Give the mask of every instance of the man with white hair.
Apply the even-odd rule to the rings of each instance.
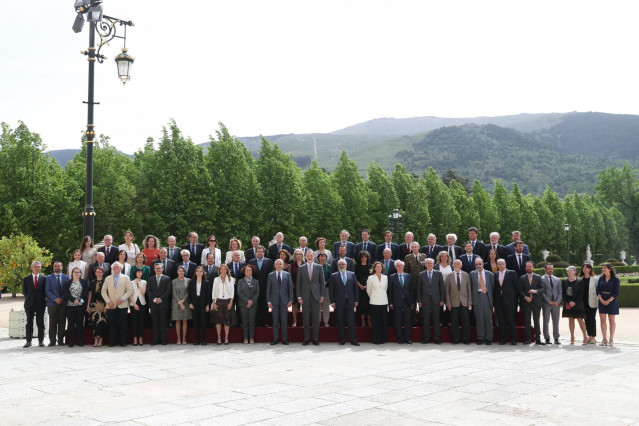
[[[464,254],[462,248],[459,246],[455,245],[457,238],[456,234],[451,233],[446,235],[447,244],[444,249],[448,252],[449,257],[449,261],[451,264],[457,259]]]
[[[334,242],[333,247],[332,253],[334,258],[338,258],[339,252],[339,248],[343,245],[346,249],[346,257],[350,258],[354,258],[355,248],[355,243],[348,241],[350,234],[347,230],[342,230],[340,233],[340,241]]]
[[[113,241],[113,236],[106,234],[103,239],[105,245],[99,248],[98,251],[104,253],[105,257],[105,261],[111,264],[116,261],[117,262],[119,249],[112,245]]]
[[[359,297],[359,291],[355,274],[347,269],[347,262],[341,258],[338,262],[338,272],[333,273],[329,281],[329,298],[335,314],[340,338],[339,345],[344,345],[346,340],[345,331],[345,327],[348,326],[351,344],[355,346],[361,346],[357,341],[354,314],[354,308],[358,307]]]
[[[284,240],[284,234],[281,232],[277,232],[275,236],[275,243],[269,246],[268,251],[267,257],[274,261],[279,258],[279,252],[282,250],[286,250],[290,253],[292,253],[291,247],[283,242]]]
[[[306,257],[306,252],[309,251],[313,251],[307,246],[308,242],[308,241],[307,237],[303,236],[302,236],[298,239],[298,243],[299,245],[295,250],[299,249],[303,252],[304,258]]]
[[[252,246],[246,250],[245,251],[245,260],[248,265],[249,261],[255,258],[257,254],[257,249],[260,245],[260,238],[256,236],[253,236],[251,240]]]
[[[132,285],[128,276],[121,274],[122,266],[118,261],[112,264],[113,274],[107,277],[104,282],[101,292],[103,299],[107,305],[107,309],[109,328],[109,346],[113,348],[118,342],[121,347],[126,347],[127,327],[127,316],[129,304],[129,300],[133,292]],[[160,269],[162,265],[156,264]]]
[[[287,333],[288,323],[288,308],[292,306],[294,296],[291,276],[289,272],[283,270],[284,263],[282,259],[277,259],[274,263],[275,270],[268,275],[266,297],[268,307],[272,310],[273,324],[273,340],[270,345],[276,345],[278,342],[278,327],[281,323],[282,335],[282,344],[288,345]]]
[[[505,246],[499,244],[500,236],[499,232],[491,232],[489,237],[491,242],[485,245],[482,257],[483,257],[484,263],[488,263],[489,259],[490,251],[493,250],[497,253],[497,259],[506,259],[508,255],[508,251]]]
[[[388,280],[388,292],[389,308],[393,311],[394,319],[394,324],[398,343],[412,344],[412,340],[411,336],[412,332],[412,312],[414,307],[413,288],[412,280],[409,274],[404,273],[404,262],[397,260],[395,264],[396,273],[390,276]]]
[[[428,234],[427,241],[429,243],[421,248],[421,252],[427,255],[427,257],[432,259],[436,259],[437,255],[443,248],[442,246],[436,243],[437,239],[434,233]]]
[[[399,260],[403,260],[407,254],[411,253],[411,244],[414,240],[414,235],[411,231],[405,233],[405,243],[399,245]]]

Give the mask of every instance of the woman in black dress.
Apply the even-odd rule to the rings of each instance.
[[[568,278],[562,281],[562,292],[564,305],[562,313],[562,318],[569,318],[570,344],[574,344],[575,340],[574,331],[575,333],[575,319],[577,319],[581,330],[583,334],[583,343],[585,346],[588,342],[587,333],[584,321],[585,316],[584,299],[583,292],[584,288],[582,280],[577,278],[575,266],[570,266],[566,268]]]
[[[98,266],[95,270],[96,279],[92,281],[89,286],[89,291],[87,307],[87,311],[92,324],[94,339],[94,347],[98,346],[102,346],[104,336],[108,330],[107,313],[107,307],[101,293],[103,284],[104,283],[103,276],[104,271],[102,267]]]
[[[355,272],[358,283],[359,291],[359,302],[357,308],[357,312],[361,317],[362,326],[371,326],[371,316],[370,299],[367,290],[367,281],[370,274],[370,267],[371,269],[370,260],[371,256],[369,252],[363,249],[359,254],[357,259],[357,263],[355,266]]]
[[[588,336],[588,344],[596,344],[596,318],[598,306],[598,302],[596,292],[596,288],[598,283],[599,277],[594,274],[592,266],[588,263],[582,264],[581,272],[579,275],[582,280],[584,288],[584,304],[586,316],[585,323]]]

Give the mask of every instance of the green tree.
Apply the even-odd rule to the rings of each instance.
[[[488,241],[489,233],[493,230],[498,229],[500,223],[497,210],[490,195],[483,187],[479,181],[475,179],[472,190],[472,197],[478,212],[480,220],[475,226],[480,230],[480,237],[478,238]]]
[[[543,202],[550,212],[550,216],[547,221],[541,221],[541,227],[548,238],[549,246],[548,250],[554,253],[560,253],[565,252],[565,232],[564,228],[565,218],[564,210],[561,202],[556,193],[551,190],[548,186],[543,194],[542,199]]]
[[[477,225],[480,221],[479,213],[476,208],[475,203],[473,198],[468,196],[464,186],[463,186],[455,180],[452,180],[449,185],[449,192],[454,202],[455,208],[460,216],[460,226],[455,231],[458,237],[458,245],[461,245],[465,239],[469,228]]]
[[[316,161],[313,161],[310,168],[305,171],[302,179],[305,214],[303,218],[304,227],[304,231],[309,239],[309,246],[312,246],[312,239],[321,236],[329,236],[338,235],[342,227],[342,222],[343,204],[340,196],[333,184],[329,175],[319,167]]]
[[[431,224],[428,206],[428,194],[424,179],[420,179],[415,175],[407,172],[406,168],[402,165],[397,163],[392,174],[392,182],[398,197],[400,208],[404,215],[404,230],[414,232],[415,240],[424,244],[430,229]]]
[[[349,159],[345,151],[342,151],[339,162],[331,177],[343,202],[343,228],[348,230],[351,233],[369,226],[370,221],[369,212],[369,190],[357,168],[357,164],[353,160]]]
[[[22,291],[21,283],[24,277],[31,273],[31,262],[35,260],[42,262],[42,267],[45,268],[51,264],[52,256],[48,250],[40,247],[37,241],[30,236],[22,234],[13,235],[0,239],[0,290],[5,288],[14,296]]]
[[[369,227],[372,235],[383,235],[384,231],[388,229],[388,215],[396,208],[400,208],[400,204],[391,178],[385,170],[381,168],[377,162],[372,162],[369,166],[366,184],[369,190],[369,213],[371,220]],[[416,220],[410,217],[404,209],[404,213],[406,220],[405,229],[410,230],[410,224],[407,222]],[[360,230],[354,230],[355,233]]]
[[[463,177],[459,175],[454,171],[449,169],[441,176],[442,181],[446,186],[450,187],[450,183],[454,180],[463,187],[467,195],[471,195],[471,190],[469,184],[469,179]]]
[[[500,179],[496,180],[493,194],[493,203],[497,209],[500,220],[499,227],[495,230],[503,236],[509,235],[511,231],[519,228],[520,220],[520,212],[518,208],[519,207],[509,195],[508,192]]]
[[[576,264],[582,261],[584,257],[586,247],[584,229],[579,213],[576,208],[575,203],[575,196],[567,196],[564,200],[564,207],[566,223],[570,224],[569,239],[569,247],[571,255],[570,260],[571,264]]]
[[[445,241],[445,235],[452,230],[459,229],[461,221],[460,214],[456,211],[454,202],[447,187],[443,183],[432,167],[425,173],[425,185],[427,193],[428,207],[431,224],[432,233],[434,233],[443,245]]]
[[[534,197],[533,202],[533,209],[538,216],[540,225],[537,232],[529,236],[523,235],[528,244],[531,254],[533,253],[531,246],[532,244],[535,248],[535,254],[539,255],[544,249],[559,255],[557,243],[553,245],[554,241],[551,240],[551,236],[546,231],[547,227],[543,225],[548,223],[552,220],[553,214],[543,201],[541,197]]]

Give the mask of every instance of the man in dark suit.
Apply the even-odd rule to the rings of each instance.
[[[269,246],[268,252],[267,256],[274,261],[279,258],[279,253],[282,249],[286,250],[290,253],[292,252],[291,247],[283,242],[284,238],[284,233],[278,232],[275,236],[275,243]]]
[[[358,243],[355,248],[354,259],[358,260],[360,251],[367,251],[370,255],[370,261],[371,263],[375,261],[377,257],[377,244],[369,240],[370,235],[370,231],[368,229],[364,229],[361,234],[362,236],[362,242]]]
[[[97,251],[105,254],[104,261],[110,264],[112,264],[117,261],[119,249],[112,245],[113,241],[113,237],[110,235],[105,235],[103,240],[105,245],[101,247]]]
[[[182,249],[177,246],[176,245],[176,238],[173,236],[169,236],[167,239],[167,257],[172,260],[177,264],[177,263],[181,262],[182,258],[180,253]]]
[[[510,255],[506,258],[507,268],[516,272],[517,276],[520,277],[526,272],[526,263],[532,259],[527,255],[523,254],[523,241],[517,241],[515,245],[515,254]]]
[[[467,345],[470,343],[470,333],[469,312],[472,306],[472,301],[471,286],[469,274],[462,270],[462,260],[456,259],[453,263],[453,272],[447,275],[445,279],[445,299],[447,307],[450,313],[451,327],[452,344],[458,344],[460,341],[459,324],[461,321],[462,334],[461,341]]]
[[[282,344],[288,345],[287,333],[288,323],[288,308],[292,306],[294,296],[293,291],[291,274],[283,270],[283,260],[277,259],[274,263],[275,270],[269,274],[267,281],[267,287],[266,296],[268,307],[271,308],[273,317],[273,340],[270,345],[276,345],[278,342],[278,328],[281,323],[282,331]]]
[[[169,295],[172,291],[170,277],[162,274],[162,264],[154,264],[154,273],[149,279],[147,287],[147,299],[150,307],[152,323],[153,337],[152,345],[160,344],[167,345],[167,336],[168,318],[167,311],[170,310],[169,301]]]
[[[436,238],[435,234],[430,233],[427,238],[428,244],[421,248],[421,252],[427,255],[427,257],[432,259],[436,259],[438,253],[443,250],[443,246],[436,244]]]
[[[191,309],[193,322],[195,340],[194,345],[207,345],[206,337],[210,314],[210,308],[212,301],[212,283],[210,285],[205,273],[205,278],[198,284],[196,279],[189,280],[188,286],[189,308]],[[214,254],[209,254],[214,258]]]
[[[338,262],[341,258],[347,262],[347,270],[354,272],[354,260],[346,255],[347,250],[347,246],[339,246],[337,255],[333,261],[331,267],[332,265],[332,272],[334,273],[338,271]]]
[[[196,266],[199,266],[201,263],[202,252],[204,249],[204,245],[199,243],[198,242],[198,234],[194,232],[190,232],[188,235],[189,243],[182,246],[182,250],[183,249],[189,250],[191,262],[195,263]],[[192,275],[188,277],[189,279]]]
[[[457,259],[464,253],[461,247],[455,245],[457,238],[456,234],[451,234],[446,235],[447,244],[443,249],[448,252],[449,257],[449,261],[451,264]]]
[[[312,323],[313,333],[313,345],[319,346],[319,338],[320,316],[321,305],[324,301],[323,294],[325,286],[325,278],[322,266],[314,262],[314,254],[312,250],[306,251],[306,264],[301,266],[298,270],[296,281],[297,298],[299,305],[303,307],[304,340],[303,345],[308,345],[310,336],[310,326]]]
[[[397,244],[391,241],[393,235],[391,231],[386,231],[384,234],[384,239],[385,241],[377,246],[377,253],[376,260],[380,260],[384,259],[384,250],[388,247],[391,251],[391,259],[395,260],[399,259],[399,248]]]
[[[211,291],[213,287],[213,282],[215,278],[219,276],[219,268],[214,264],[215,260],[215,253],[207,253],[206,260],[206,264],[201,266],[203,266],[205,279],[209,282],[210,287]]]
[[[338,263],[338,272],[332,274],[329,283],[329,297],[336,316],[337,323],[340,336],[340,345],[344,345],[346,340],[345,333],[345,327],[348,326],[351,344],[355,346],[361,346],[357,341],[354,314],[354,308],[358,307],[359,297],[359,291],[355,274],[347,269],[347,262],[341,259]]]
[[[303,236],[301,236],[298,240],[298,242],[299,246],[293,250],[301,250],[303,254],[304,259],[305,257],[307,252],[312,250],[308,245],[308,241],[307,237]]]
[[[399,260],[403,260],[407,254],[411,253],[411,245],[414,240],[414,235],[411,231],[405,233],[405,243],[400,244],[399,247]]]
[[[517,304],[519,293],[518,277],[514,271],[506,269],[506,261],[502,258],[497,260],[498,271],[494,273],[495,279],[494,303],[497,316],[500,338],[500,345],[505,345],[507,340],[510,340],[511,345],[516,345],[516,324]]]
[[[96,262],[90,265],[89,264],[88,277],[89,282],[90,282],[96,279],[95,270],[98,266],[102,267],[103,271],[103,279],[112,274],[111,273],[111,264],[104,261],[105,255],[101,252],[96,253]]]
[[[392,258],[392,254],[391,249],[387,248],[384,248],[383,253],[383,257],[381,260],[382,265],[383,263],[384,268],[383,273],[388,276],[392,275],[396,272],[394,264],[394,260]]]
[[[521,235],[520,231],[514,230],[516,231],[512,231],[512,242],[507,245],[506,246],[507,251],[508,255],[516,253],[515,252],[515,242],[521,240]],[[523,246],[523,254],[529,255],[529,251],[528,247],[525,243]]]
[[[260,238],[256,236],[253,236],[251,240],[252,246],[246,250],[245,251],[245,261],[248,263],[253,259],[256,257],[257,249],[259,247],[260,243]]]
[[[177,278],[177,269],[176,265],[174,261],[168,258],[168,252],[166,248],[162,247],[159,251],[159,258],[153,261],[151,267],[154,271],[154,264],[158,263],[162,264],[163,268],[163,274],[168,276],[172,280]]]
[[[394,324],[398,343],[402,344],[404,343],[411,344],[412,340],[411,336],[412,330],[412,312],[414,307],[413,290],[412,280],[410,275],[404,273],[404,262],[398,259],[395,264],[396,273],[390,276],[388,280],[388,293],[389,305],[394,314]]]
[[[476,269],[469,274],[471,283],[472,302],[476,320],[477,345],[485,344],[491,346],[493,337],[493,325],[492,321],[494,286],[494,274],[490,271],[485,270],[482,258],[477,258],[475,262]]]
[[[467,273],[469,273],[475,269],[475,259],[481,257],[473,253],[473,249],[472,245],[469,241],[464,244],[465,254],[461,255],[460,259],[462,262],[462,270]]]
[[[349,232],[343,229],[340,233],[340,241],[334,242],[333,247],[332,253],[334,258],[337,258],[339,255],[339,248],[344,245],[346,249],[346,257],[353,258],[355,254],[355,244],[347,240],[350,236]]]
[[[25,298],[24,303],[24,309],[27,317],[26,328],[26,342],[24,348],[30,348],[33,334],[33,318],[35,317],[38,330],[38,339],[40,347],[44,347],[44,314],[46,306],[46,280],[44,275],[39,273],[43,264],[39,261],[33,261],[31,265],[32,273],[23,279],[22,292]]]
[[[232,254],[232,261],[227,264],[228,269],[231,276],[235,280],[234,287],[235,295],[237,292],[237,287],[239,280],[244,277],[240,274],[242,269],[247,263],[240,261],[241,255],[241,251],[234,251]],[[234,296],[233,302],[236,312],[237,321],[238,327],[242,325],[242,319],[238,305],[238,298]]]
[[[489,255],[491,250],[495,250],[497,255],[497,259],[506,259],[508,255],[508,252],[505,246],[499,244],[500,234],[496,232],[490,232],[490,244],[485,244],[484,251],[482,257],[485,263],[489,262]]]
[[[481,257],[483,253],[484,249],[484,245],[483,241],[477,239],[478,233],[478,229],[475,227],[471,227],[468,231],[469,236],[469,240],[473,248],[473,254],[477,255]]]
[[[425,262],[426,270],[420,273],[418,286],[417,299],[423,316],[424,334],[422,343],[428,343],[431,337],[430,324],[430,320],[432,316],[434,332],[433,340],[436,344],[440,344],[440,338],[441,328],[439,318],[440,308],[444,306],[445,296],[445,285],[442,273],[434,269],[434,260],[428,257]]]
[[[533,319],[535,334],[535,345],[545,345],[541,340],[540,315],[543,303],[542,293],[544,292],[544,286],[541,278],[538,274],[534,273],[534,262],[528,261],[525,266],[525,273],[519,277],[520,299],[522,303],[525,325],[525,333],[524,344],[529,344],[531,333],[531,314]]]
[[[64,284],[69,280],[69,276],[63,273],[63,266],[61,261],[55,261],[53,264],[54,273],[50,275],[46,278],[46,302],[49,320],[49,346],[55,346],[57,336],[57,345],[64,346],[63,340],[65,334],[66,312],[66,305],[63,301]]]
[[[260,290],[258,301],[256,316],[256,325],[262,327],[267,326],[268,320],[268,308],[266,298],[267,282],[269,274],[273,271],[273,261],[265,256],[266,248],[260,245],[257,249],[255,258],[248,262],[250,264],[255,266],[258,271],[256,275],[259,284]]]
[[[191,279],[194,273],[197,266],[194,262],[190,260],[191,252],[187,249],[182,249],[181,252],[182,262],[176,265],[178,267],[182,266],[185,270],[185,277]]]

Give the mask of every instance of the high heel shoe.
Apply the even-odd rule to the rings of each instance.
[[[608,342],[608,346],[612,347],[613,345],[613,338],[610,338]]]
[[[584,344],[584,346],[588,344],[589,340],[588,338],[584,338],[582,344],[583,346]]]
[[[574,345],[575,341],[574,338],[571,338],[570,340],[570,344],[573,345]]]
[[[600,345],[601,346],[608,346],[608,342],[607,339],[603,339]]]

